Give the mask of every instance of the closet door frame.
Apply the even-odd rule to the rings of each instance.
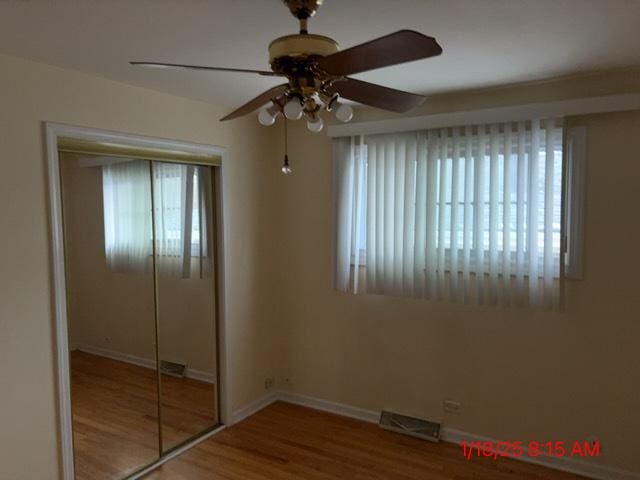
[[[207,431],[200,436],[160,457],[157,461],[129,477],[130,480],[140,477],[220,431],[232,422],[231,408],[229,330],[226,296],[227,275],[225,267],[229,262],[227,245],[229,234],[225,219],[226,215],[225,200],[228,195],[226,178],[229,152],[226,147],[216,146],[108,131],[44,121],[43,127],[46,144],[48,175],[50,226],[51,264],[53,276],[53,302],[55,322],[55,333],[59,440],[61,445],[60,454],[63,480],[75,480],[69,355],[66,282],[61,179],[60,174],[59,143],[70,139],[86,144],[117,146],[125,152],[129,150],[146,149],[159,155],[176,156],[183,159],[192,156],[194,160],[183,160],[187,163],[212,166],[213,170],[215,213],[216,254],[218,262],[216,274],[218,357],[220,427]],[[217,156],[221,159],[217,164],[205,159]]]

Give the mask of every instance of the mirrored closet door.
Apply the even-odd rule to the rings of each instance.
[[[63,205],[73,436],[76,480],[118,480],[131,476],[176,447],[219,425],[216,268],[214,172],[211,166],[65,151],[59,151]]]
[[[211,176],[210,168],[183,164],[153,163],[153,210],[156,266],[157,273],[158,344],[161,378],[160,414],[163,451],[168,451],[209,427],[218,423],[216,383],[217,361],[216,342],[211,342],[216,336],[216,324],[210,320],[215,317],[215,273],[210,254],[213,250]]]

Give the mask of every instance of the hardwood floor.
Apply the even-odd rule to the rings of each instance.
[[[294,405],[278,402],[240,423],[221,432],[147,475],[144,480],[397,480],[578,480],[582,477],[508,459],[475,458],[470,461],[464,460],[460,447],[445,443],[436,444],[381,430],[375,425]]]
[[[74,350],[71,354],[71,375],[73,426],[76,480],[106,480],[119,479],[158,459],[158,417],[156,381],[156,374],[154,370]],[[165,450],[217,423],[215,404],[215,389],[213,385],[190,379],[182,379],[163,375],[162,430]]]
[[[146,480],[511,480],[577,480],[581,477],[509,459],[476,458],[466,461],[459,446],[443,443],[436,444],[381,430],[375,425],[286,403],[278,402],[240,423],[223,431],[145,476]],[[153,370],[77,351],[71,354],[74,442],[77,480],[119,480],[158,457],[157,431],[156,378]],[[173,445],[214,423],[214,397],[211,385],[196,381],[163,376],[163,433],[166,445]]]

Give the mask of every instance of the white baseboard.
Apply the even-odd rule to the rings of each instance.
[[[340,415],[365,421],[371,423],[378,423],[381,413],[356,407],[316,398],[284,391],[279,391],[278,396],[279,400],[286,402]]]
[[[279,392],[275,392],[266,395],[240,409],[233,412],[232,415],[232,424],[236,424],[260,411],[275,402],[279,400]]]
[[[258,412],[276,401],[281,401],[332,413],[372,423],[379,423],[380,412],[374,411],[286,391],[277,391],[253,402],[233,414],[233,422],[236,423]],[[546,456],[528,457],[526,448],[523,455],[514,459],[588,477],[597,480],[640,480],[640,474],[635,473],[608,466],[565,457],[550,457]],[[443,427],[441,431],[441,439],[446,442],[458,444],[462,442],[488,441],[496,443],[497,440],[447,427]]]
[[[187,368],[185,374],[186,377],[191,379],[200,381],[206,383],[215,384],[217,383],[217,379],[215,375],[204,371]]]
[[[77,345],[75,349],[81,351],[95,355],[151,369],[156,369],[156,363],[155,359],[151,359],[93,346],[87,345]],[[207,383],[215,384],[217,380],[215,375],[203,371],[187,368],[185,375],[188,378],[201,381]]]

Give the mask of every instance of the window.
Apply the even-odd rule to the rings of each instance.
[[[148,160],[115,159],[102,166],[105,243],[105,252],[108,265],[115,271],[143,271],[149,268],[149,258],[152,254],[155,234],[155,249],[158,261],[159,271],[188,278],[191,271],[191,257],[207,256],[206,184],[209,172],[205,167],[159,162],[152,162],[151,169]],[[153,178],[153,202],[151,192],[151,178]]]
[[[543,123],[537,121],[336,139],[334,146],[337,194],[336,284],[339,289],[482,303],[520,302],[553,304],[557,296],[557,281],[560,273],[562,174],[562,131],[550,120]],[[355,267],[366,265],[366,278],[358,286],[360,274]]]

